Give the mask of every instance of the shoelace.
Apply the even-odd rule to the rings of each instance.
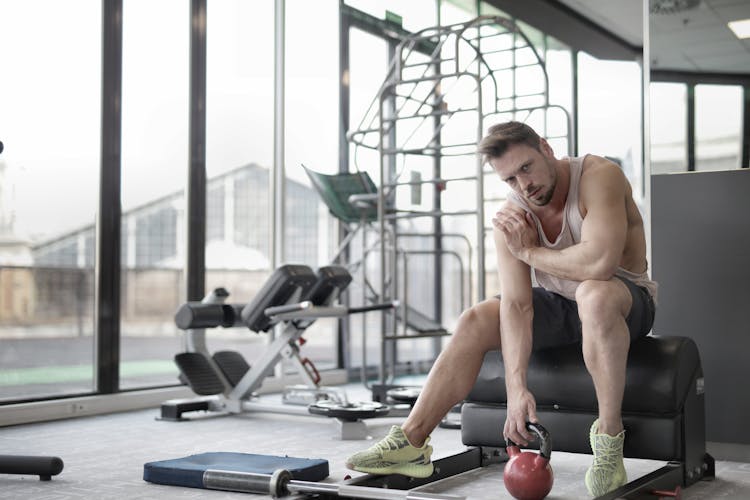
[[[375,448],[380,452],[394,450],[399,448],[399,443],[393,436],[389,435],[384,438],[384,439],[377,443],[376,442]]]
[[[619,450],[614,447],[610,447],[607,449],[597,450],[597,454],[595,455],[594,466],[597,467],[603,467],[608,469],[615,470],[617,467],[620,457]]]

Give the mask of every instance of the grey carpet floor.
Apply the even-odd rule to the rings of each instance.
[[[65,462],[64,471],[49,482],[42,482],[31,476],[0,475],[0,498],[47,500],[78,499],[235,499],[248,498],[245,494],[157,485],[142,481],[143,465],[147,462],[181,457],[202,452],[225,451],[328,459],[330,464],[329,482],[343,481],[350,472],[344,467],[344,458],[372,444],[372,440],[343,441],[338,439],[334,423],[323,417],[256,413],[175,423],[156,420],[158,410],[154,409],[44,423],[17,426],[0,429],[0,454],[39,454],[60,456]],[[716,480],[697,483],[683,492],[683,499],[725,498],[730,499],[750,499],[750,463],[718,461],[716,469]],[[463,474],[422,488],[430,491],[464,496],[474,499],[497,499],[510,498],[502,483],[502,465],[495,465]],[[582,477],[590,462],[590,456],[557,452],[551,457],[556,480],[549,499],[587,499]],[[460,431],[439,428],[431,435],[436,459],[465,450],[460,441]],[[655,461],[626,459],[628,478],[634,478],[655,470],[664,464]],[[390,426],[401,422],[402,418],[386,417],[367,421],[369,433],[376,439],[386,434]],[[258,495],[249,498],[271,498]]]

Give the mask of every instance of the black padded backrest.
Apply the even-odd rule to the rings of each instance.
[[[340,293],[348,287],[352,280],[352,276],[344,267],[332,265],[319,268],[316,281],[303,296],[302,300],[308,300],[317,306],[328,306],[337,300]]]
[[[635,412],[653,415],[671,415],[680,411],[689,391],[696,390],[696,377],[702,376],[699,354],[695,342],[688,337],[667,337],[649,336],[634,342],[631,346],[628,359],[626,384],[623,402],[623,412]],[[589,411],[597,409],[597,402],[592,380],[585,366],[580,344],[534,352],[531,356],[527,376],[527,387],[534,395],[538,406],[550,406],[562,409]],[[493,403],[506,403],[504,368],[499,351],[491,351],[486,356],[476,383],[466,400]]]
[[[256,332],[269,330],[274,324],[264,312],[267,308],[286,304],[300,299],[316,281],[315,273],[308,266],[287,264],[281,266],[274,271],[251,302],[242,309],[241,316],[243,323],[250,329]]]
[[[344,267],[333,265],[319,268],[316,281],[306,292],[300,301],[310,301],[316,306],[329,306],[337,300],[341,292],[349,285],[352,280],[352,276]],[[300,329],[306,329],[314,323],[316,319],[299,319],[293,323]]]

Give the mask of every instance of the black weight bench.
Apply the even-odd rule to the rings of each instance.
[[[617,498],[635,495],[635,490],[686,487],[700,479],[714,476],[713,458],[705,450],[705,400],[701,362],[696,344],[690,338],[649,336],[631,344],[627,367],[627,378],[623,402],[623,421],[626,431],[624,456],[667,461],[668,465],[645,478],[640,478],[609,494],[605,498]],[[532,353],[527,374],[528,388],[536,397],[538,418],[552,436],[553,450],[577,453],[591,453],[588,441],[589,429],[598,412],[593,382],[585,367],[580,344]],[[484,447],[505,447],[502,431],[506,415],[506,400],[504,367],[498,350],[487,354],[476,382],[462,409],[462,440],[465,445]]]
[[[714,477],[714,460],[705,450],[705,400],[702,369],[696,344],[690,338],[648,336],[631,344],[627,368],[627,379],[623,404],[623,419],[626,432],[624,453],[626,457],[667,461],[664,466],[603,496],[599,500],[655,498],[650,492],[674,490],[688,486],[701,479]],[[588,442],[589,429],[598,414],[593,382],[585,367],[580,344],[535,352],[531,356],[527,374],[527,385],[536,398],[538,416],[543,426],[550,432],[552,450],[591,454]],[[502,432],[506,416],[506,401],[504,367],[498,350],[486,355],[475,385],[462,406],[461,431],[463,444],[470,446],[463,452],[434,461],[435,472],[430,478],[416,479],[394,474],[382,476],[366,475],[347,480],[348,484],[383,487],[393,489],[410,489],[474,469],[508,461]]]

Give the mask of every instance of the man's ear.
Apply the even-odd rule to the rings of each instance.
[[[554,152],[546,139],[542,138],[540,138],[540,143],[539,143],[542,154],[550,158],[554,158]]]

